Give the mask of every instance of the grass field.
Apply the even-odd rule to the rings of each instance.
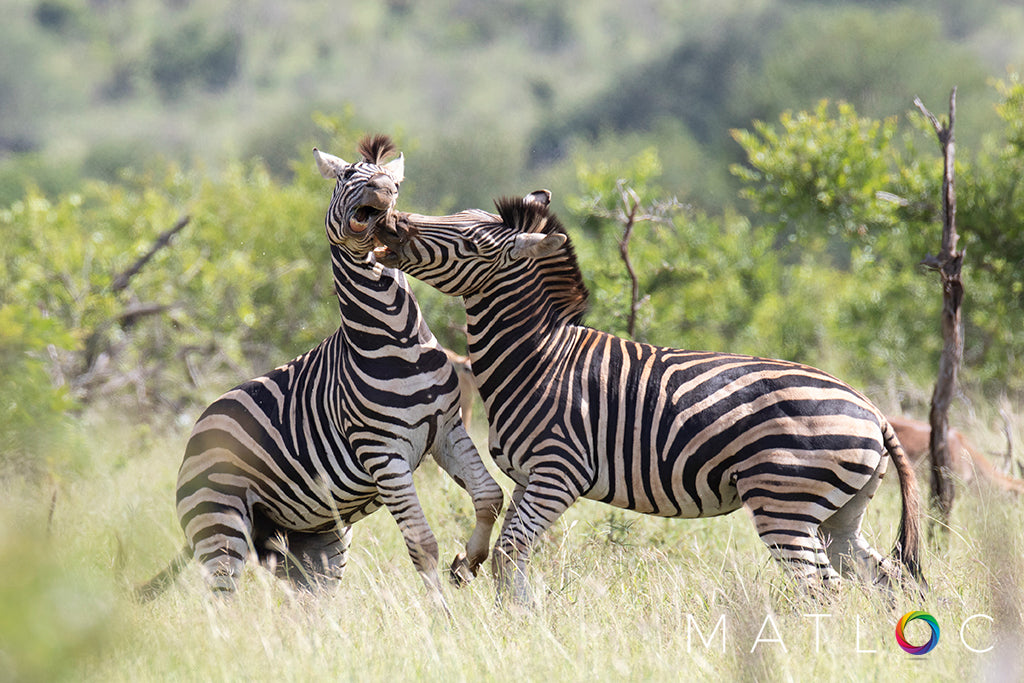
[[[975,487],[960,489],[954,523],[941,549],[929,542],[922,558],[932,589],[925,599],[899,594],[893,606],[881,595],[848,582],[828,604],[803,599],[769,557],[743,511],[717,519],[671,520],[640,516],[585,501],[573,507],[544,539],[530,567],[540,605],[531,613],[495,607],[493,583],[484,573],[466,589],[446,591],[455,619],[450,622],[432,608],[392,519],[384,510],[357,524],[348,571],[338,592],[316,595],[297,593],[259,568],[248,568],[234,600],[220,601],[209,596],[194,564],[162,598],[143,606],[132,602],[126,586],[151,576],[176,553],[183,541],[173,511],[174,482],[188,426],[161,435],[126,427],[100,429],[78,474],[31,484],[3,480],[0,507],[0,680],[195,680],[435,680],[454,681],[691,680],[1021,680],[1024,639],[1021,617],[1024,577],[1024,507],[1021,500]],[[468,497],[429,462],[417,472],[417,487],[447,564],[467,536],[473,520]],[[942,632],[936,649],[920,657],[903,652],[893,634],[897,619],[912,609],[933,614]],[[869,509],[867,537],[886,553],[896,536],[900,498],[891,476]],[[928,641],[929,627],[920,620],[907,624],[906,639],[917,645]]]

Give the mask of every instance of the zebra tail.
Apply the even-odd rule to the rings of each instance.
[[[192,553],[187,544],[171,561],[168,566],[147,582],[135,587],[133,593],[136,602],[145,603],[153,600],[165,591],[187,565],[192,558]]]
[[[928,586],[921,569],[920,560],[922,498],[918,488],[916,473],[896,435],[894,430],[885,418],[881,418],[884,444],[896,467],[903,505],[897,541],[893,550],[893,556],[906,567],[909,572],[923,589],[927,590]]]

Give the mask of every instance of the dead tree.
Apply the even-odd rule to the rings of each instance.
[[[156,253],[170,244],[171,239],[189,223],[190,217],[186,215],[181,217],[171,228],[160,234],[147,252],[136,260],[130,267],[113,278],[110,288],[111,292],[119,292],[127,288],[130,281],[152,258]]]
[[[630,338],[635,338],[635,330],[636,318],[640,305],[640,288],[639,279],[632,264],[629,252],[629,243],[637,218],[640,202],[636,192],[630,188],[621,191],[621,195],[623,232],[619,242],[620,255],[626,268],[631,284],[631,296],[629,313],[627,321],[627,331]]]
[[[941,524],[949,524],[955,497],[948,438],[949,431],[948,410],[954,394],[963,353],[961,310],[964,291],[961,275],[964,252],[956,249],[958,238],[956,226],[956,200],[954,182],[954,131],[956,104],[956,87],[950,94],[948,124],[943,124],[927,110],[919,98],[915,98],[915,104],[931,123],[937,135],[944,161],[944,170],[942,187],[943,221],[941,248],[937,255],[927,255],[921,264],[939,273],[943,295],[941,322],[943,346],[930,408],[931,500]]]
[[[668,200],[653,202],[647,206],[643,204],[637,192],[626,184],[625,179],[619,179],[616,184],[617,198],[614,209],[608,210],[600,207],[600,197],[595,197],[589,211],[594,216],[617,221],[622,227],[622,233],[618,240],[619,254],[624,265],[630,282],[630,301],[627,319],[627,334],[629,338],[635,338],[637,316],[648,296],[641,296],[640,279],[633,265],[629,250],[635,227],[640,222],[648,222],[672,225],[671,214],[682,206],[674,197]]]

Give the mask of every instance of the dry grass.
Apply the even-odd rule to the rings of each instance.
[[[849,583],[826,605],[803,599],[768,556],[743,512],[713,520],[668,520],[635,515],[590,502],[575,505],[544,540],[531,567],[540,606],[531,613],[495,607],[491,580],[484,575],[463,591],[448,590],[454,623],[433,611],[390,517],[383,511],[357,524],[348,572],[336,594],[297,594],[259,568],[248,569],[237,597],[223,602],[208,595],[194,566],[159,600],[142,606],[131,602],[117,567],[131,580],[145,580],[177,551],[182,538],[173,515],[173,484],[185,436],[161,439],[114,430],[93,443],[92,469],[58,482],[31,485],[7,481],[0,501],[0,679],[43,680],[456,680],[560,681],[565,680],[970,680],[1003,674],[1019,681],[1023,646],[1021,621],[1024,545],[1024,507],[1019,499],[979,489],[962,490],[945,548],[926,547],[923,564],[933,589],[924,600],[901,594],[892,606],[882,595]],[[417,486],[446,561],[458,550],[472,523],[468,497],[429,463],[417,475]],[[929,655],[914,657],[901,651],[892,631],[898,616],[914,608],[932,613],[941,625],[941,642]],[[868,511],[867,535],[880,550],[887,551],[895,538],[899,504],[898,493],[890,481]],[[927,639],[922,622],[907,627],[912,643]],[[51,520],[50,493],[58,491]]]

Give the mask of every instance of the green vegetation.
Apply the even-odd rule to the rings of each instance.
[[[910,106],[914,94],[941,113],[952,85],[959,85],[957,131],[958,222],[966,251],[965,354],[954,424],[993,453],[1006,451],[998,414],[1024,397],[1024,82],[1024,10],[1014,0],[830,2],[545,2],[350,3],[351,7],[294,2],[7,0],[0,30],[0,367],[0,680],[196,679],[424,676],[431,678],[674,678],[685,669],[705,678],[878,678],[895,674],[963,681],[1006,662],[960,648],[956,630],[972,613],[993,615],[992,630],[974,634],[1020,651],[1021,506],[977,490],[959,498],[948,548],[928,548],[924,567],[936,591],[922,605],[902,596],[895,610],[930,609],[943,625],[943,644],[925,661],[902,655],[891,638],[893,613],[879,598],[849,587],[828,607],[801,604],[742,517],[669,523],[584,504],[565,517],[535,561],[544,603],[531,617],[495,610],[486,578],[454,596],[455,626],[431,614],[391,519],[382,513],[357,526],[352,569],[335,597],[295,596],[257,569],[231,604],[209,600],[194,572],[152,606],[130,604],[123,579],[143,580],[172,556],[182,539],[173,514],[174,476],[191,423],[210,400],[223,391],[312,347],[335,329],[338,319],[322,222],[331,189],[312,167],[312,145],[350,158],[362,132],[389,132],[408,157],[399,208],[428,213],[489,206],[492,198],[548,187],[573,238],[592,298],[589,325],[626,335],[633,287],[619,252],[625,216],[637,208],[628,247],[639,290],[633,337],[654,343],[787,358],[814,364],[860,387],[887,411],[924,414],[940,346],[938,280],[916,264],[939,247],[940,159],[931,129]],[[464,494],[429,465],[419,476],[424,505],[446,555],[455,551],[472,522]],[[425,316],[444,345],[464,349],[462,304],[417,286]],[[871,509],[871,537],[881,549],[895,538],[898,498],[886,488]],[[686,640],[688,613],[706,636],[723,613],[732,628],[725,653]],[[789,650],[770,643],[749,651],[766,614],[774,615]],[[818,652],[809,613],[832,613]],[[873,641],[875,654],[856,654],[857,619]],[[1019,416],[1007,411],[1015,446],[1024,437]]]

